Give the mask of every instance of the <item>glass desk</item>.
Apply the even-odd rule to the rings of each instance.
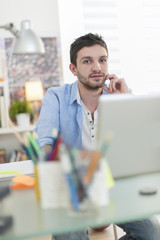
[[[42,235],[57,234],[70,231],[82,230],[88,227],[105,225],[111,223],[120,223],[147,217],[155,214],[160,213],[160,173],[155,173],[145,175],[115,180],[115,187],[110,190],[110,202],[107,206],[92,210],[88,210],[84,212],[77,212],[75,213],[70,210],[58,209],[49,209],[45,210],[41,208],[40,203],[37,201],[34,189],[18,190],[14,190],[0,202],[0,215],[3,216],[9,215],[13,216],[13,226],[2,235],[0,235],[0,240],[8,240],[23,239]],[[155,187],[157,190],[157,194],[147,196],[138,194],[140,189],[147,186]],[[1,181],[0,186],[2,185],[9,184],[9,181]]]

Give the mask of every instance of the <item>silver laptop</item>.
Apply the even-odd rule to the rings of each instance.
[[[142,174],[160,171],[160,95],[146,95],[136,96],[129,94],[121,94],[117,95],[104,95],[100,97],[99,107],[98,132],[98,141],[100,145],[108,134],[112,133],[113,137],[111,142],[107,151],[107,159],[111,169],[113,176],[116,178]]]

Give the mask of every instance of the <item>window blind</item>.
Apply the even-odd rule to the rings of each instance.
[[[128,85],[132,88],[134,93],[147,93],[160,91],[160,39],[160,4],[159,0],[136,0],[132,1],[124,0],[83,0],[83,7],[84,25],[85,33],[91,32],[94,33],[98,33],[102,35],[108,46],[109,50],[109,72],[114,73],[121,77],[122,76],[126,78]]]

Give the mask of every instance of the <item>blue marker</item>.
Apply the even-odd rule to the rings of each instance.
[[[72,168],[69,155],[64,144],[61,144],[60,147],[59,152],[60,150],[60,158],[62,165],[63,170],[65,174],[66,178],[69,188],[71,199],[71,201],[75,210],[79,210],[79,204],[78,193],[76,187],[76,185],[74,181],[74,177],[72,172]]]

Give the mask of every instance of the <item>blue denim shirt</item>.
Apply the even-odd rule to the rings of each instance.
[[[48,89],[43,99],[39,118],[37,122],[35,130],[38,136],[39,141],[41,147],[42,147],[48,144],[52,145],[53,143],[52,132],[55,127],[60,135],[62,134],[64,142],[69,144],[69,145],[78,149],[82,149],[82,118],[83,120],[82,112],[82,108],[80,104],[78,104],[77,99],[78,81],[71,84],[66,84],[61,87],[53,87]],[[103,91],[103,94],[107,94],[107,92]]]

